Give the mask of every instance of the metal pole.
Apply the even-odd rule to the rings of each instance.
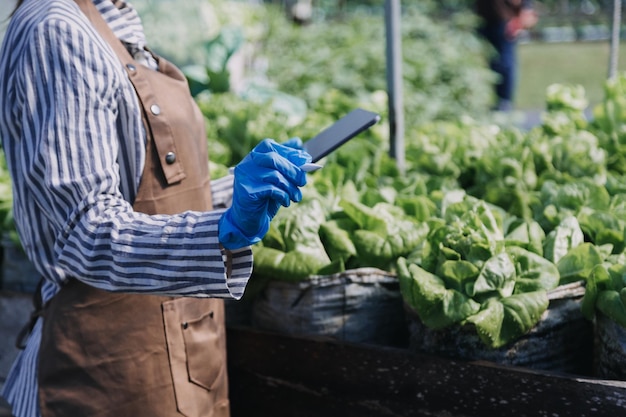
[[[608,75],[609,79],[614,78],[617,74],[620,38],[621,22],[621,0],[614,0],[613,13],[612,31],[610,51],[609,73]]]
[[[401,18],[400,7],[400,0],[385,0],[386,52],[386,70],[388,90],[389,108],[390,146],[389,152],[391,157],[395,158],[398,168],[401,173],[405,173],[404,119],[403,102],[402,91],[403,93],[402,80],[402,62],[401,39],[400,22]]]

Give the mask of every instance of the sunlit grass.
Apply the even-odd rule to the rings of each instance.
[[[553,83],[570,83],[583,85],[591,106],[601,101],[603,97],[603,84],[608,75],[610,46],[608,42],[571,43],[540,43],[520,44],[518,51],[518,80],[516,94],[516,108],[521,110],[532,109],[543,109],[546,87]],[[622,71],[626,70],[626,45],[622,44],[620,48],[618,70]]]

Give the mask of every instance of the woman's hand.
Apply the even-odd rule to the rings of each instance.
[[[306,184],[306,173],[298,167],[311,161],[311,156],[305,151],[301,149],[301,142],[293,138],[285,144],[279,144],[271,139],[265,139],[254,148],[234,169],[234,178],[233,199],[231,207],[225,211],[219,223],[219,240],[226,249],[233,250],[259,242],[269,229],[270,222],[276,214],[281,206],[289,206],[291,201],[298,202],[302,199],[300,188]]]

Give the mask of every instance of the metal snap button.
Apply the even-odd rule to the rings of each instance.
[[[182,327],[183,329],[187,329],[189,325],[187,324],[189,323],[186,322],[182,323]]]
[[[155,115],[159,115],[161,111],[160,107],[156,104],[152,104],[150,108],[151,112]]]
[[[132,72],[135,72],[136,71],[136,67],[132,64],[126,64],[127,69]]]
[[[167,164],[173,164],[176,160],[176,154],[173,152],[168,152],[165,157],[165,160]]]

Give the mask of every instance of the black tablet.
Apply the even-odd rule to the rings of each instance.
[[[357,108],[346,115],[311,139],[303,143],[304,148],[312,157],[312,162],[316,162],[330,153],[360,133],[368,129],[380,120],[380,114]]]

